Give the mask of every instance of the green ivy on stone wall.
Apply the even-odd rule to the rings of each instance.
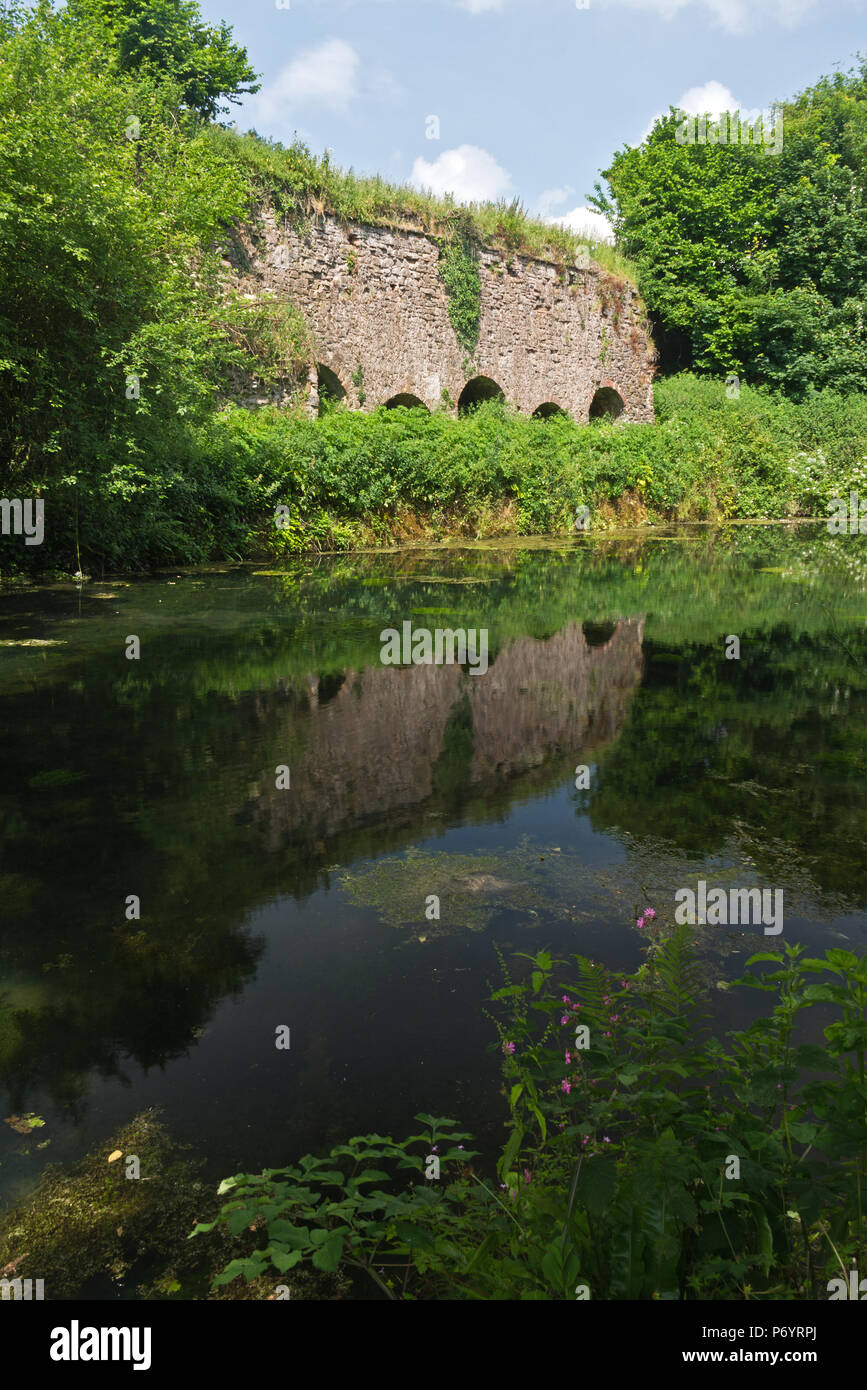
[[[478,261],[478,244],[462,225],[456,231],[452,239],[441,243],[439,270],[439,276],[448,294],[450,319],[460,345],[471,358],[475,352],[479,334],[481,314],[481,279]]]

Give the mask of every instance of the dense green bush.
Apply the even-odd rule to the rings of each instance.
[[[728,399],[722,382],[685,375],[657,383],[655,424],[575,423],[566,418],[529,419],[496,402],[486,402],[466,418],[401,408],[365,414],[338,409],[315,421],[273,406],[250,411],[231,405],[168,438],[159,456],[137,451],[131,458],[41,483],[48,517],[44,546],[26,550],[16,537],[2,543],[7,562],[90,572],[227,558],[278,556],[307,549],[339,549],[402,538],[567,532],[574,528],[576,508],[590,506],[592,530],[610,527],[615,521],[718,520],[754,517],[829,516],[831,498],[867,492],[867,400],[813,392],[801,403],[743,386],[737,399]],[[625,496],[633,508],[618,512],[616,504]]]

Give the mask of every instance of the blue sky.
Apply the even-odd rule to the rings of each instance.
[[[849,69],[859,48],[866,52],[863,0],[579,0],[493,0],[287,0],[255,0],[200,0],[205,19],[229,21],[263,80],[262,92],[234,110],[238,124],[289,143],[296,131],[318,153],[328,146],[341,166],[455,193],[461,200],[519,196],[530,211],[580,227],[586,196],[618,147],[639,142],[656,115],[672,105],[699,112],[734,107],[759,112],[837,67]],[[439,118],[439,139],[427,138],[432,116]]]

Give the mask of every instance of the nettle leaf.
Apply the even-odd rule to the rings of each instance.
[[[799,1142],[806,1143],[812,1143],[819,1131],[819,1126],[815,1124],[807,1122],[800,1123],[790,1123],[788,1126],[789,1134]]]
[[[852,952],[839,948],[831,948],[826,951],[827,960],[831,966],[843,973],[850,973],[857,970],[859,962],[857,957]]]
[[[841,986],[823,984],[807,986],[803,995],[804,999],[816,1002],[846,1002],[848,996],[845,988]]]
[[[217,1287],[230,1282],[241,1274],[250,1282],[263,1273],[264,1263],[261,1252],[257,1252],[257,1256],[245,1259],[237,1259],[232,1261],[213,1281],[212,1287]]]
[[[343,1236],[339,1233],[330,1233],[326,1242],[313,1254],[312,1262],[315,1267],[325,1272],[331,1273],[336,1271],[339,1265],[344,1246]]]
[[[435,1249],[435,1239],[431,1232],[424,1228],[400,1221],[395,1222],[395,1228],[398,1239],[409,1247],[425,1249]]]
[[[295,1266],[304,1259],[302,1251],[297,1249],[289,1251],[283,1251],[278,1248],[270,1249],[270,1260],[274,1267],[280,1272],[285,1272]]]
[[[230,1213],[227,1221],[228,1229],[233,1236],[239,1235],[246,1227],[254,1222],[258,1214],[255,1208],[245,1206]]]
[[[189,1239],[198,1234],[211,1232],[217,1224],[217,1220],[207,1223],[197,1223],[193,1230],[189,1233],[188,1238]]]
[[[810,1068],[828,1070],[830,1062],[829,1055],[826,1050],[814,1044],[802,1044],[795,1050],[794,1059],[798,1069]]]
[[[283,1219],[278,1219],[270,1222],[268,1229],[269,1239],[277,1241],[294,1249],[299,1249],[310,1242],[310,1233],[308,1227],[297,1227],[287,1220]]]

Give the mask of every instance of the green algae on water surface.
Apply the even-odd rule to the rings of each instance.
[[[24,1200],[0,1214],[0,1277],[44,1279],[46,1301],[75,1298],[91,1282],[110,1279],[119,1290],[134,1281],[136,1297],[149,1300],[231,1298],[267,1300],[277,1297],[275,1278],[262,1278],[249,1285],[242,1278],[211,1292],[211,1281],[225,1264],[261,1240],[261,1231],[245,1231],[235,1239],[223,1228],[190,1240],[190,1232],[197,1222],[215,1218],[221,1203],[215,1187],[202,1181],[200,1161],[188,1156],[187,1148],[173,1141],[154,1110],[147,1110],[69,1169],[56,1165],[47,1168],[38,1186]],[[350,1287],[343,1275],[294,1270],[281,1278],[293,1300],[342,1298]],[[139,1161],[140,1177],[126,1177],[126,1160],[135,1156]]]

